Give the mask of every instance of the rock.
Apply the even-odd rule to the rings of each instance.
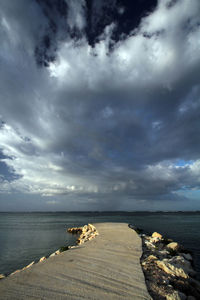
[[[196,298],[190,295],[190,296],[187,297],[187,300],[196,300]]]
[[[32,262],[28,265],[21,270],[23,270],[27,269],[32,266],[35,262],[34,261]]]
[[[56,255],[55,251],[54,253],[53,253],[48,257],[52,257]]]
[[[60,250],[57,250],[55,253],[55,255],[59,255],[61,253]]]
[[[190,262],[187,260],[186,260],[181,256],[175,256],[171,258],[167,261],[171,264],[172,264],[178,268],[182,268],[185,272],[192,276],[196,275],[196,273],[193,269]]]
[[[152,262],[158,259],[157,257],[153,255],[149,255],[149,257],[148,255],[142,263],[143,266],[147,265]]]
[[[193,259],[191,255],[192,254],[186,253],[181,253],[182,256],[187,260],[192,261]]]
[[[174,242],[169,243],[166,247],[169,249],[170,249],[174,251],[178,251],[179,247],[178,243]]]
[[[146,261],[150,262],[158,259],[155,255],[151,255],[147,257],[146,260]]]
[[[88,224],[88,229],[93,232],[97,231],[96,230],[95,226],[91,224]]]
[[[169,253],[168,252],[167,250],[163,250],[159,251],[159,256],[162,257],[167,257]]]
[[[160,239],[161,240],[162,239],[162,235],[156,232],[155,231],[152,235],[152,238],[156,237]]]
[[[82,231],[82,227],[77,227],[79,228],[75,227],[71,227],[73,228],[69,228],[68,227],[67,232],[75,234],[77,233],[81,233]]]
[[[18,270],[14,271],[14,272],[10,274],[11,276],[15,274],[20,272],[22,270]]]
[[[92,239],[96,236],[98,235],[98,233],[94,225],[90,224],[86,225],[82,226],[84,227],[74,228],[70,228],[69,227],[68,232],[73,233],[80,233],[80,235],[78,239],[77,238],[77,243],[78,245],[83,244],[83,243]]]
[[[150,240],[151,243],[156,243],[160,242],[161,239],[158,237],[152,237]]]
[[[175,291],[171,294],[166,295],[166,300],[185,300],[187,299],[186,295],[178,291]]]
[[[151,241],[146,240],[145,242],[145,246],[146,245],[148,249],[153,249],[154,248],[155,250],[155,245],[150,242]]]
[[[82,228],[82,233],[85,233],[89,230],[88,225],[84,225]]]
[[[6,278],[5,277],[5,275],[4,274],[0,274],[0,279]]]
[[[83,240],[79,238],[77,241],[77,244],[80,245],[84,243],[84,241]]]
[[[161,260],[157,260],[155,261],[159,268],[161,269],[168,274],[170,274],[170,275],[184,278],[188,278],[188,274],[181,268],[179,268],[175,266],[174,265],[169,263],[167,259],[163,259],[161,262]]]
[[[39,262],[41,262],[47,259],[46,258],[45,256],[44,256],[40,258]]]

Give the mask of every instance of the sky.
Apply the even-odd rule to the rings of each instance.
[[[135,1],[121,0],[18,0],[14,1],[0,0],[0,211],[31,211],[134,210],[200,210],[200,0],[139,0]]]

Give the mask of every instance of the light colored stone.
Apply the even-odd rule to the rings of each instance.
[[[146,245],[148,249],[151,249],[155,248],[155,245],[150,242],[151,241],[146,240],[145,242],[145,246]]]
[[[156,232],[155,232],[152,234],[152,238],[156,237],[160,239],[162,239],[162,235]]]
[[[166,300],[185,300],[187,299],[186,295],[178,291],[175,291],[171,294],[166,295]]]
[[[80,235],[78,239],[77,240],[77,244],[80,245],[87,241],[88,241],[94,238],[98,233],[94,225],[90,224],[86,225],[82,226],[84,227],[74,228],[69,228],[67,231],[71,233],[80,233]]]
[[[52,257],[56,256],[56,253],[55,252],[53,253],[48,257]]]
[[[191,255],[192,254],[186,253],[181,253],[184,258],[190,261],[194,260],[193,259]]]
[[[161,238],[157,237],[153,237],[149,240],[151,241],[149,242],[156,243],[160,242]]]
[[[11,276],[16,274],[17,273],[21,272],[21,270],[17,270],[15,271],[10,274]]]
[[[91,224],[88,224],[88,227],[90,231],[94,231],[95,233],[96,229],[95,226]]]
[[[61,253],[60,250],[57,250],[55,253],[55,255],[59,255]]]
[[[0,279],[6,278],[5,277],[5,275],[4,274],[0,274]]]
[[[176,251],[178,251],[179,247],[178,243],[174,242],[172,242],[170,243],[166,246],[169,250],[170,249]]]
[[[160,253],[159,254],[164,257],[165,257],[169,254],[167,250],[162,250],[158,252]]]
[[[171,264],[178,268],[182,268],[185,272],[186,273],[187,273],[192,276],[194,276],[196,273],[193,269],[190,262],[182,257],[183,256],[175,256],[171,258],[167,261]]]
[[[155,261],[159,268],[161,269],[168,274],[170,274],[170,275],[179,277],[188,278],[188,274],[181,268],[179,268],[175,266],[174,265],[169,263],[168,260],[165,259],[161,261],[159,260]]]
[[[151,255],[149,256],[145,259],[148,263],[149,262],[159,259],[155,256],[153,255]]]
[[[28,265],[23,268],[22,270],[24,270],[30,268],[35,262],[34,261],[32,262]]]
[[[68,227],[67,232],[72,233],[81,233],[82,231],[82,227],[71,227],[73,228],[69,228]]]
[[[39,261],[41,262],[47,259],[46,258],[44,255],[43,257],[41,257]]]
[[[82,228],[82,233],[86,233],[89,229],[88,230],[88,225],[84,225]]]

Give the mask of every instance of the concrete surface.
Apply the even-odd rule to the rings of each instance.
[[[78,247],[62,253],[60,255],[49,258],[45,261],[36,264],[28,269],[4,279],[0,280],[0,299],[6,300],[7,299],[17,300],[30,299],[52,299],[56,300],[65,299],[120,299],[143,300],[151,299],[147,291],[143,274],[140,263],[140,257],[142,254],[141,240],[134,230],[130,229],[127,224],[121,223],[100,223],[95,225],[100,235],[94,239]]]

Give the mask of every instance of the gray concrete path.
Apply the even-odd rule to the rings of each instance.
[[[30,299],[52,299],[56,300],[63,299],[116,299],[147,300],[151,299],[147,291],[143,274],[140,263],[140,257],[142,254],[141,240],[134,230],[130,229],[127,224],[121,223],[102,223],[95,225],[100,235],[91,241],[87,242],[79,247],[66,251],[57,256],[52,257],[43,262],[37,263],[30,268],[0,281],[0,299],[6,300],[7,299],[17,300]]]

